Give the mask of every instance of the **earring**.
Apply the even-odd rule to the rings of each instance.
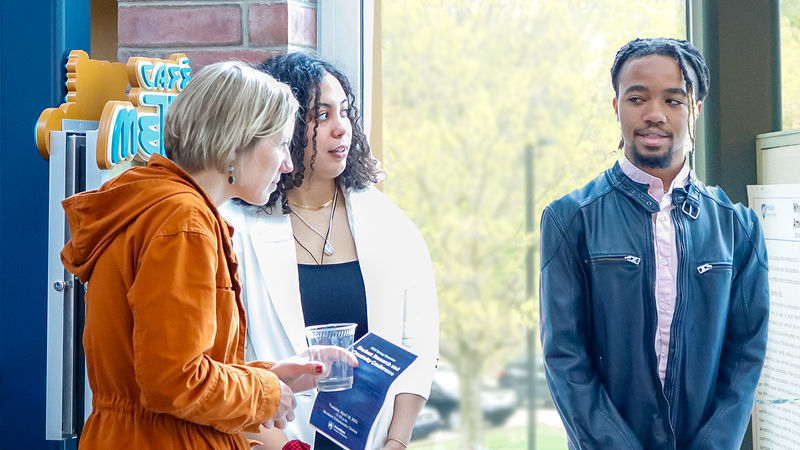
[[[236,182],[236,180],[233,174],[234,170],[234,167],[230,167],[229,172],[230,174],[228,178],[228,183],[232,185]]]

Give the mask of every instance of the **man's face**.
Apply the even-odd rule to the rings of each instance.
[[[627,61],[620,71],[618,81],[618,97],[614,98],[613,105],[621,126],[625,155],[630,161],[643,170],[654,169],[667,169],[680,167],[684,160],[684,149],[689,143],[688,127],[689,109],[686,85],[677,62],[672,57],[660,55],[648,55]],[[697,101],[697,114],[701,105]]]

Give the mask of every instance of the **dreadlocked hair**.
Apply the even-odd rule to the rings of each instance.
[[[710,73],[701,52],[688,41],[671,38],[656,38],[634,39],[626,44],[617,52],[611,68],[611,76],[612,86],[617,97],[619,96],[618,88],[619,74],[623,66],[628,60],[650,55],[657,55],[668,56],[676,60],[687,87],[687,92],[689,113],[687,118],[690,141],[693,149],[695,140],[695,121],[697,117],[697,101],[703,101],[708,94],[710,82]],[[620,141],[619,149],[623,147],[624,142]]]
[[[312,171],[317,155],[317,147],[316,143],[320,97],[320,85],[324,76],[329,73],[340,83],[346,95],[349,105],[347,116],[352,126],[352,137],[345,169],[335,180],[340,185],[347,189],[362,189],[377,181],[377,171],[363,127],[354,92],[346,76],[330,63],[299,52],[284,54],[267,59],[256,67],[260,70],[266,72],[277,80],[289,85],[299,104],[294,131],[290,144],[290,153],[295,170],[291,173],[282,174],[276,190],[272,193],[265,207],[269,212],[280,198],[283,213],[290,213],[286,192],[302,185],[307,171]],[[308,144],[307,131],[310,126],[313,130],[310,162],[309,167],[305,167],[304,162],[305,151]]]

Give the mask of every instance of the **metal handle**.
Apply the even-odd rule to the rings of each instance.
[[[56,280],[53,284],[53,288],[58,292],[62,292],[65,288],[68,288],[72,286],[72,284],[70,281]]]

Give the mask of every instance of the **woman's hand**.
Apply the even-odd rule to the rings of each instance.
[[[266,421],[263,425],[267,428],[272,428],[273,426],[280,429],[284,429],[290,421],[294,420],[294,409],[296,406],[296,401],[293,390],[286,384],[282,381],[279,381],[281,388],[281,397],[279,405],[274,416]]]
[[[295,393],[315,388],[317,378],[325,377],[330,372],[331,362],[338,360],[344,360],[352,367],[358,367],[358,360],[352,353],[343,348],[335,346],[312,346],[299,354],[275,363],[270,369],[282,382],[287,384]]]

